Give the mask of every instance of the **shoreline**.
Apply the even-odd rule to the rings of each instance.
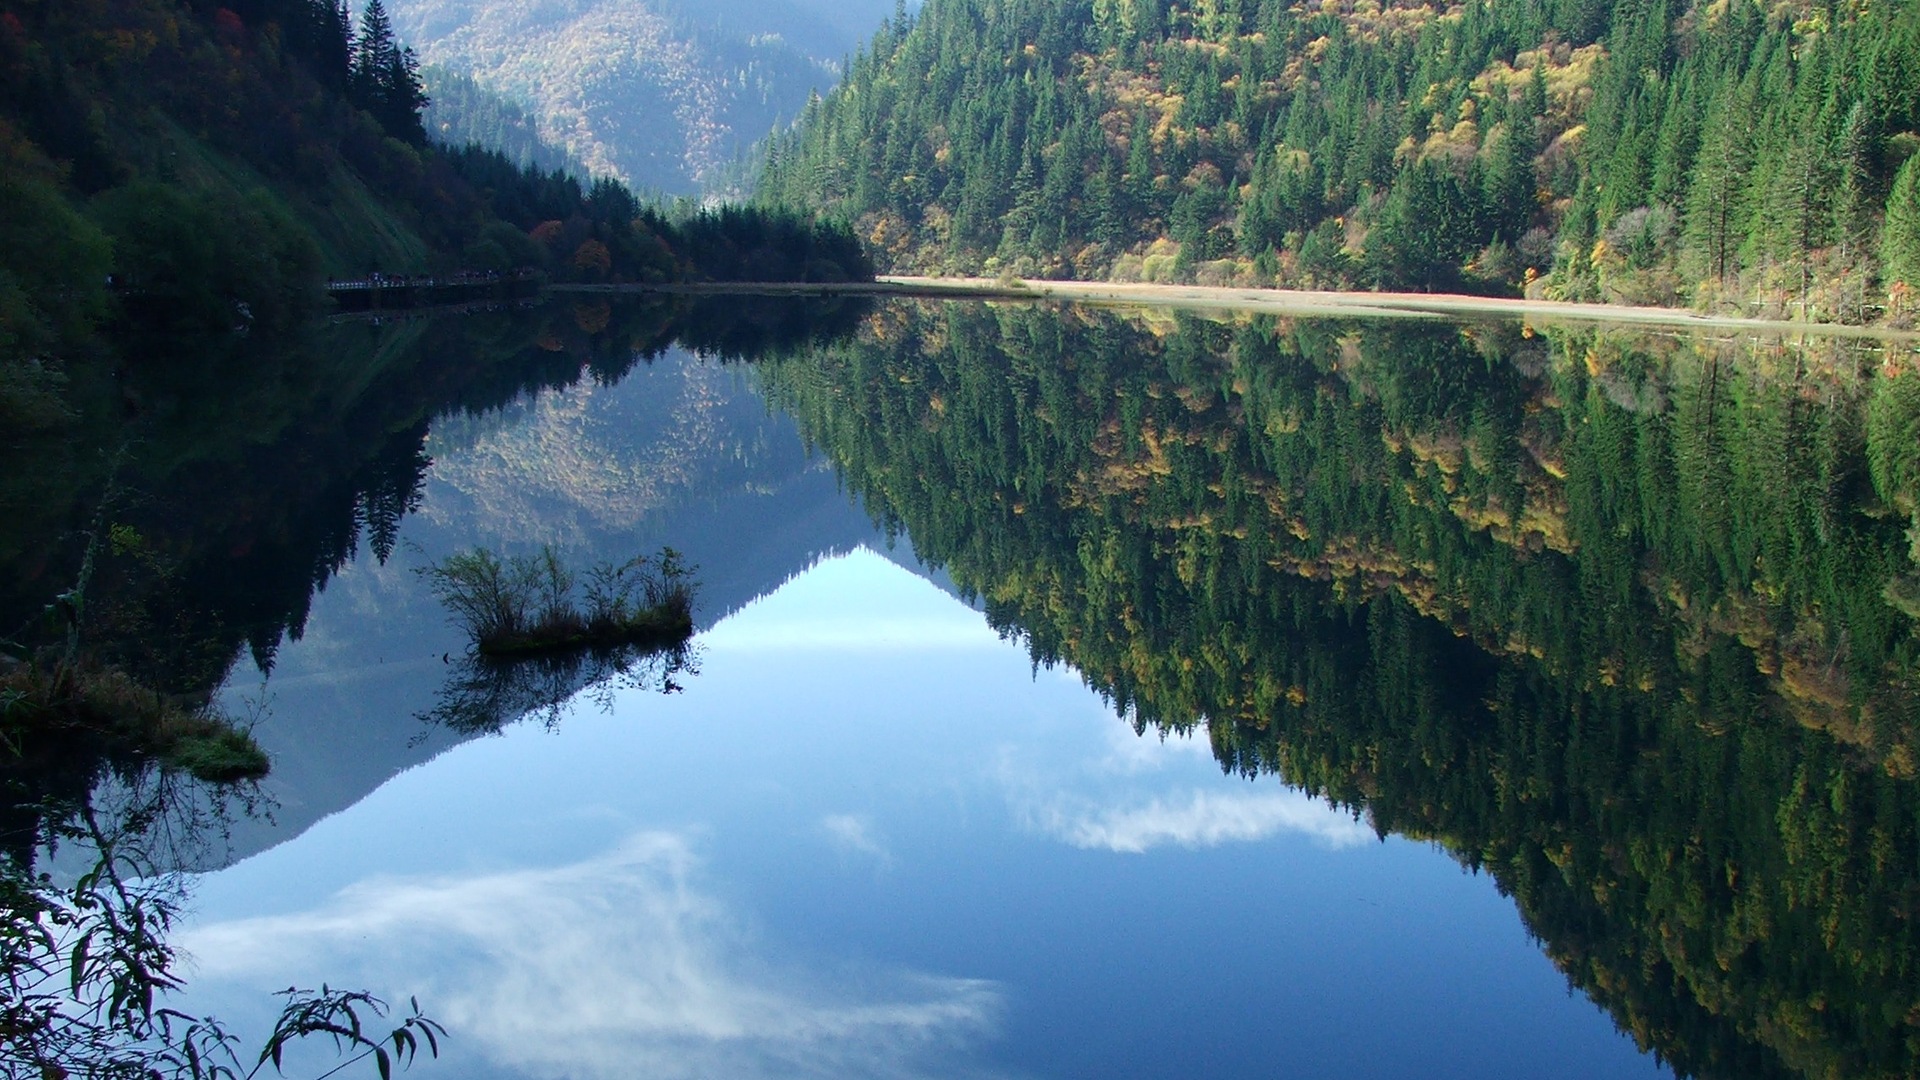
[[[1684,309],[1476,296],[1465,294],[1323,291],[1165,284],[1023,279],[1010,282],[989,278],[882,275],[871,282],[820,283],[793,282],[691,283],[663,285],[613,285],[567,284],[549,286],[549,291],[581,293],[665,293],[690,295],[847,296],[857,295],[990,300],[1064,301],[1101,306],[1230,311],[1313,317],[1440,319],[1482,316],[1549,322],[1567,322],[1861,338],[1903,342],[1920,340],[1920,330],[1709,315]]]

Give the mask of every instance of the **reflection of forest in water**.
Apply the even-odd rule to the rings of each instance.
[[[1378,829],[1439,840],[1463,862],[1490,872],[1570,979],[1685,1075],[1911,1076],[1920,1065],[1920,792],[1916,792],[1920,592],[1920,362],[1840,344],[1727,344],[1607,332],[1248,321],[1227,323],[947,304],[884,311],[851,344],[764,365],[763,380],[843,469],[848,484],[1045,662],[1067,661],[1142,727],[1204,725],[1225,769],[1279,776],[1367,812]]]
[[[1432,839],[1495,877],[1569,978],[1683,1073],[1908,1076],[1920,1065],[1920,988],[1912,923],[1920,913],[1920,799],[1916,799],[1920,365],[1832,343],[1794,347],[1519,328],[1196,321],[956,304],[862,309],[731,301],[594,304],[386,326],[340,325],[291,342],[146,343],[40,382],[9,384],[0,407],[17,438],[0,449],[0,634],[13,631],[74,580],[91,524],[124,526],[90,584],[85,634],[107,659],[172,692],[204,701],[248,654],[266,665],[357,551],[386,561],[420,496],[430,448],[486,445],[453,481],[477,517],[554,521],[541,501],[486,502],[485,470],[509,475],[515,462],[497,416],[586,377],[608,387],[672,343],[761,362],[761,376],[861,496],[1046,661],[1068,661],[1144,728],[1203,724],[1227,769],[1268,773],[1366,811],[1378,829]],[[8,843],[17,853],[116,772],[137,791],[143,762],[119,748],[70,740],[38,742],[1,767]],[[649,457],[649,474],[683,488],[764,483],[754,464],[716,451],[705,464]],[[577,532],[631,513],[626,476],[571,492]],[[478,685],[516,711],[568,695],[591,674],[530,671],[529,688]]]
[[[771,416],[724,361],[779,353],[850,332],[863,303],[734,298],[722,303],[657,297],[615,305],[604,300],[430,320],[312,326],[288,337],[136,338],[57,368],[10,368],[0,376],[0,675],[88,672],[103,684],[156,689],[191,713],[235,701],[220,689],[244,659],[272,671],[285,641],[302,637],[320,589],[427,559],[420,538],[439,549],[552,542],[634,544],[643,525],[688,525],[691,542],[712,545],[744,510],[797,507],[801,525],[728,546],[747,568],[721,567],[716,611],[747,599],[803,565],[837,522],[809,512],[822,492],[845,504],[786,423]],[[198,1075],[224,1059],[222,1030],[164,1010],[179,978],[168,937],[187,894],[182,869],[223,865],[352,802],[398,768],[534,712],[553,722],[583,687],[604,698],[628,686],[669,691],[698,670],[691,651],[616,644],[511,663],[440,654],[432,665],[401,664],[382,690],[438,683],[438,707],[409,713],[404,693],[329,710],[326,691],[296,690],[288,719],[263,700],[241,725],[283,729],[265,786],[195,783],[153,730],[16,706],[11,684],[0,688],[0,1023],[7,1033],[0,1063],[41,1075]],[[650,486],[620,502],[557,485],[576,522],[545,505],[499,514],[500,466],[530,492],[568,480],[577,460],[541,461],[549,447],[474,449],[566,397],[594,403],[592,432],[545,426],[601,447],[603,467],[630,455]],[[397,1027],[386,1052],[359,1036],[344,1039],[341,1069],[379,1052],[404,1062],[433,1024],[403,1007],[390,1015],[358,990],[288,991],[275,1036]],[[364,668],[383,647],[417,651],[443,616],[418,588],[397,592],[401,610],[358,610],[360,653],[329,657]],[[488,464],[460,479],[453,520],[409,528],[405,558],[396,558],[403,519],[422,509],[432,449]]]
[[[675,346],[723,359],[787,350],[850,329],[862,309],[856,304],[736,299],[726,304],[657,298],[615,305],[599,300],[447,319],[315,326],[285,338],[140,339],[39,375],[9,376],[0,397],[0,500],[0,634],[31,646],[64,631],[39,613],[80,577],[91,537],[111,532],[112,543],[94,543],[80,636],[90,657],[188,702],[207,703],[242,657],[269,669],[283,640],[302,636],[315,596],[359,554],[383,564],[393,555],[402,519],[420,506],[429,455],[482,435],[502,412],[525,411],[541,392],[587,381],[610,387]],[[38,732],[0,767],[0,821],[9,847],[24,857],[41,829],[77,805],[111,773],[135,779],[147,763],[139,748],[93,731]],[[679,486],[658,500],[764,484],[798,462],[743,460],[702,445],[698,461],[652,461]],[[504,708],[539,707],[607,671],[596,661],[518,681],[500,699]],[[695,409],[720,409],[709,386],[690,384]],[[460,544],[501,542],[490,532],[457,539]]]

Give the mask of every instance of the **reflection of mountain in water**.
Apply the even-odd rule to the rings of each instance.
[[[750,386],[718,359],[795,351],[848,332],[868,310],[862,302],[732,297],[722,302],[655,297],[616,304],[600,300],[454,319],[327,327],[284,337],[140,341],[138,365],[106,352],[75,364],[57,389],[58,415],[37,438],[0,447],[0,621],[28,647],[63,648],[65,629],[42,610],[88,566],[83,641],[88,663],[110,666],[191,704],[221,691],[245,713],[261,684],[256,673],[233,674],[241,656],[274,671],[261,735],[275,752],[282,822],[294,828],[350,801],[446,741],[412,722],[443,677],[441,658],[463,648],[410,569],[478,541],[516,548],[550,540],[578,562],[628,558],[670,543],[704,566],[701,617],[709,621],[784,580],[821,554],[873,536],[785,422],[769,416]],[[23,854],[104,781],[144,770],[143,750],[106,731],[51,732],[0,761],[0,842]],[[244,824],[240,850],[256,849],[279,832]],[[714,359],[699,362],[669,348],[678,340]]]
[[[234,827],[234,859],[290,838],[320,817],[350,805],[399,770],[428,759],[461,737],[424,727],[417,715],[431,708],[448,670],[443,658],[466,647],[413,569],[475,544],[511,551],[553,543],[575,567],[673,546],[700,568],[696,624],[704,628],[828,555],[864,544],[885,551],[886,541],[838,485],[830,468],[807,453],[790,418],[768,410],[746,370],[673,351],[610,385],[587,382],[520,402],[500,418],[452,418],[427,443],[435,458],[419,512],[401,525],[399,546],[388,563],[362,558],[344,568],[317,599],[301,642],[283,648],[266,689],[268,709],[255,734],[275,757],[266,788],[278,804],[273,823],[241,822]],[[262,687],[243,672],[229,686],[235,698],[257,696]],[[904,547],[893,556],[915,566]]]

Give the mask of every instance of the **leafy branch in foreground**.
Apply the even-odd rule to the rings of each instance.
[[[329,1037],[341,1061],[317,1080],[371,1058],[382,1080],[390,1080],[394,1062],[410,1067],[423,1046],[435,1058],[446,1029],[420,1011],[418,1001],[388,1032],[368,1023],[388,1016],[387,1003],[361,990],[290,990],[274,1029],[256,1055],[243,1053],[240,1040],[213,1017],[194,1017],[158,1002],[184,985],[173,969],[176,954],[166,940],[184,898],[181,875],[160,873],[120,847],[98,824],[91,807],[81,809],[73,838],[88,841],[99,854],[96,864],[67,889],[13,860],[0,858],[0,1030],[9,1051],[0,1061],[0,1079],[15,1080],[79,1077],[102,1080],[252,1080],[270,1064],[279,1072],[287,1046],[315,1036]]]

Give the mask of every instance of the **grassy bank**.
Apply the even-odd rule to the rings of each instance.
[[[0,670],[0,741],[10,756],[27,763],[38,757],[66,756],[76,744],[90,744],[110,756],[125,755],[147,758],[209,782],[224,783],[262,778],[269,770],[268,757],[248,733],[204,706],[188,705],[143,685],[119,669],[61,665],[43,666],[15,660]]]

